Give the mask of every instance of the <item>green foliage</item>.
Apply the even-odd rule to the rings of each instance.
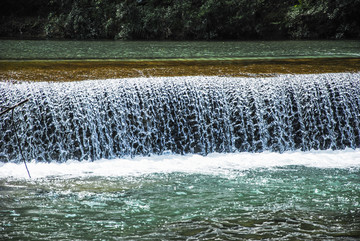
[[[299,4],[290,9],[285,19],[285,24],[291,37],[299,39],[309,38],[313,39],[322,38],[360,38],[360,0],[335,0],[331,1],[299,0]]]
[[[25,0],[14,1],[8,0],[3,0],[0,4],[1,11],[0,36],[11,36],[25,32],[32,36],[44,36],[48,38],[71,39],[132,39],[183,40],[190,39],[194,40],[247,39],[274,39],[293,38],[297,39],[340,38],[360,38],[360,0],[274,0],[270,1],[262,0],[226,0],[222,1],[214,0]],[[29,18],[34,22],[29,27]]]

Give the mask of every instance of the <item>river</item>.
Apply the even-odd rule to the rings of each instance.
[[[24,99],[30,99],[24,105],[0,118],[0,239],[9,240],[302,240],[357,240],[360,236],[360,77],[358,63],[359,41],[209,42],[142,42],[10,41],[0,40],[0,78],[0,106],[11,106]],[[130,63],[129,73],[138,70],[143,64],[170,74],[139,76],[118,75],[114,71],[115,67],[105,68],[104,63],[116,62],[116,66],[124,62]],[[246,63],[256,66],[257,71],[242,70],[243,76],[232,72],[242,66]],[[63,65],[84,65],[80,72],[79,67],[62,79],[66,74]],[[183,75],[172,72],[170,67],[184,62]],[[186,71],[203,66],[205,75]],[[106,80],[97,72],[91,76],[94,67],[108,74]],[[258,69],[267,69],[275,61],[277,67],[265,74]],[[25,157],[32,179],[29,178],[23,163]],[[74,74],[81,73],[84,80],[80,81]],[[348,63],[336,70],[337,63]],[[220,65],[213,74],[208,71]],[[58,72],[45,72],[49,67]],[[44,77],[34,82],[33,76]],[[39,71],[37,75],[28,75],[35,71]]]

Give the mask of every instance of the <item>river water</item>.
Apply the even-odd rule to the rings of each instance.
[[[1,164],[0,171],[1,226],[0,235],[6,240],[18,239],[25,240],[155,240],[254,240],[260,239],[283,240],[356,240],[359,236],[360,208],[360,151],[348,149],[341,151],[315,151],[305,152],[297,151],[280,154],[271,152],[259,153],[211,154],[205,157],[197,155],[165,155],[161,156],[128,158],[87,162],[70,161],[62,164],[33,162],[28,164],[33,178],[29,180],[23,164]]]
[[[281,75],[269,78],[245,78],[193,76],[189,77],[136,78],[59,83],[0,82],[1,106],[10,106],[16,101],[29,97],[30,101],[14,112],[16,130],[32,179],[28,178],[18,146],[10,112],[0,118],[0,240],[7,240],[295,240],[359,240],[360,233],[360,75],[356,73],[330,73],[306,75]],[[267,47],[255,52],[253,43],[241,43],[252,47],[239,54],[240,44],[206,42],[196,43],[167,43],[152,43],[152,54],[144,54],[145,43],[138,43],[142,48],[136,50],[134,42],[106,42],[103,53],[97,49],[100,42],[61,42],[4,41],[9,49],[1,54],[2,59],[64,59],[121,58],[128,59],[161,58],[232,58],[253,57],[266,58],[306,56],[319,57],[327,56],[354,57],[359,55],[357,41],[332,42],[264,42]],[[122,56],[118,47],[110,51],[110,45],[130,45]],[[300,43],[299,48],[283,48],[295,43]],[[177,46],[186,50],[172,53]],[[215,45],[220,45],[218,52],[213,49]],[[68,48],[74,51],[59,51]],[[48,46],[53,46],[53,54]]]
[[[121,59],[125,60],[134,59],[199,59],[220,59],[275,58],[340,57],[360,57],[360,42],[356,40],[338,41],[246,41],[234,42],[230,41],[224,42],[208,42],[204,41],[200,42],[168,42],[164,41],[160,42],[138,41],[56,41],[8,40],[0,40],[0,59],[9,60],[22,60],[45,59],[49,60],[70,59]]]

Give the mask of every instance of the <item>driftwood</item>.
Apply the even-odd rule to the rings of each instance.
[[[14,109],[19,106],[29,101],[29,99],[26,99],[10,107],[2,107],[7,109],[3,111],[0,113],[0,117],[1,116],[10,111],[12,111],[12,119],[13,127],[15,134],[18,145],[19,150],[21,155],[23,159],[24,164],[26,168],[29,178],[31,178],[31,176],[29,170],[27,166],[25,157],[24,157],[20,143],[19,138],[17,134],[14,118]]]

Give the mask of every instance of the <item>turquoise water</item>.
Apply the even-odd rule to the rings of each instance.
[[[206,157],[168,155],[161,157],[109,160],[94,162],[73,162],[60,164],[30,163],[29,168],[33,175],[33,180],[26,179],[26,171],[21,164],[1,164],[0,169],[0,214],[1,220],[0,237],[7,240],[206,240],[256,240],[260,239],[279,240],[357,240],[360,236],[360,151],[348,150],[344,151],[292,152],[281,154],[268,153],[256,154],[245,153],[231,154],[213,154]]]
[[[192,59],[203,58],[207,59],[216,58],[224,59],[269,58],[288,58],[311,57],[360,57],[360,41],[260,41],[220,42],[164,42],[158,41],[154,42],[142,41],[46,41],[16,40],[0,40],[0,59],[167,59],[171,58],[182,59]]]
[[[190,77],[167,79],[155,79],[151,78],[92,81],[65,83],[2,83],[0,105],[11,105],[15,99],[30,98],[29,103],[15,111],[16,123],[26,157],[30,157],[28,167],[33,179],[28,178],[20,157],[8,114],[0,122],[0,240],[268,240],[360,240],[360,177],[359,116],[360,104],[358,92],[359,74],[327,74],[323,75],[292,75],[269,78],[246,78]],[[359,41],[216,42],[126,42],[14,41],[0,40],[0,60],[39,59],[92,59],[247,58],[360,57]],[[186,133],[187,140],[179,138],[180,133]]]

